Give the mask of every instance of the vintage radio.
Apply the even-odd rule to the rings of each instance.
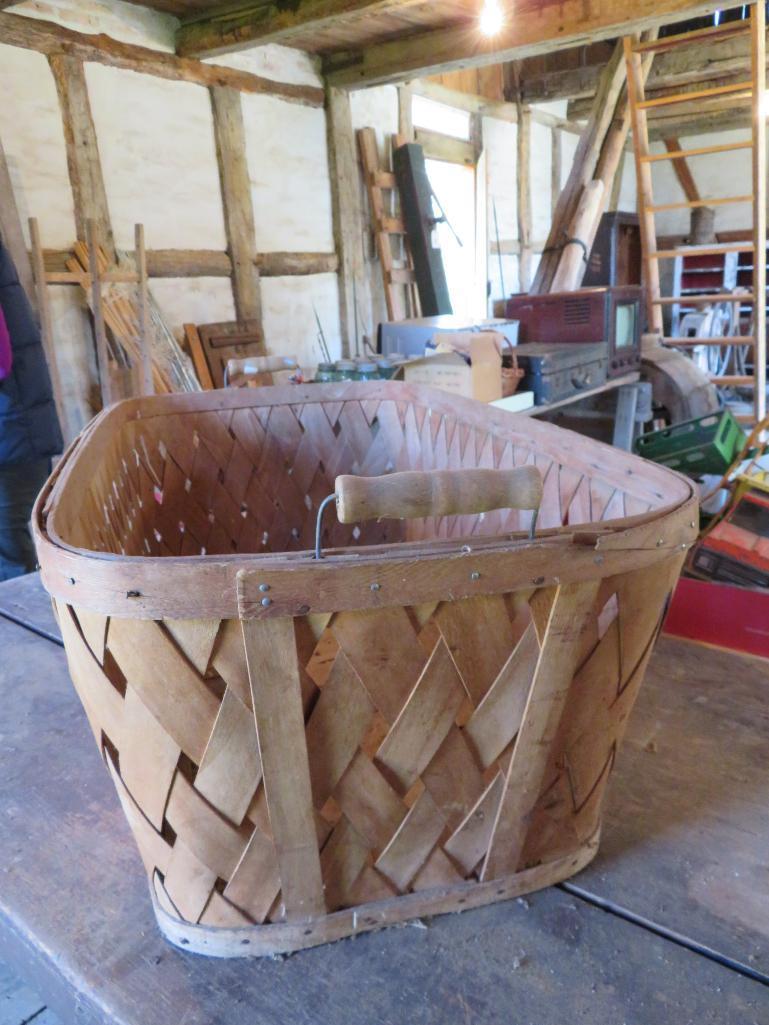
[[[640,368],[641,306],[642,290],[638,285],[612,288],[591,288],[570,292],[535,295],[523,294],[512,296],[506,303],[506,317],[520,321],[519,342],[556,343],[592,343],[605,342],[608,346],[608,378],[618,377]]]
[[[606,343],[584,344],[558,343],[528,343],[518,345],[515,349],[518,365],[525,372],[519,386],[521,391],[533,391],[535,405],[549,404],[572,398],[582,392],[598,387],[606,381],[607,375],[608,349]]]
[[[642,264],[642,252],[638,214],[613,210],[603,215],[594,241],[582,283],[585,287],[598,286],[624,286],[641,284]]]

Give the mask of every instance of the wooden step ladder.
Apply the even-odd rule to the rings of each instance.
[[[374,128],[361,128],[357,134],[362,167],[365,179],[373,233],[383,277],[383,282],[388,318],[391,322],[420,316],[416,279],[403,221],[400,213],[399,192],[394,172],[381,168]],[[401,144],[397,135],[393,140],[393,147]],[[394,251],[400,255],[398,260],[394,255]],[[396,266],[396,261],[403,266]]]
[[[649,330],[663,335],[663,306],[686,302],[685,297],[660,295],[660,261],[684,257],[746,252],[753,253],[753,284],[751,293],[735,295],[721,291],[696,295],[696,305],[736,300],[753,307],[753,334],[697,339],[663,337],[663,344],[677,347],[742,345],[753,349],[753,375],[726,374],[711,379],[719,386],[752,386],[754,395],[754,410],[750,420],[757,422],[766,417],[766,111],[764,107],[766,80],[766,42],[765,3],[752,3],[749,18],[642,43],[637,37],[627,37],[623,40],[637,180],[638,206],[644,266]],[[642,55],[650,51],[659,52],[709,42],[716,42],[748,34],[751,38],[751,79],[712,88],[683,91],[651,99],[646,98],[641,67]],[[646,111],[653,108],[708,100],[728,94],[735,103],[750,101],[752,109],[752,132],[750,141],[654,153],[650,151]],[[655,204],[653,196],[652,169],[658,162],[711,154],[724,154],[745,149],[752,150],[752,191],[750,195],[726,196],[710,200],[690,200],[675,203]],[[748,202],[752,210],[752,241],[658,249],[654,215],[665,210]],[[728,179],[728,165],[725,159],[723,176]]]

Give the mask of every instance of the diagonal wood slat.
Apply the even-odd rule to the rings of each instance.
[[[573,677],[579,652],[579,642],[598,592],[598,580],[559,587],[555,594],[525,710],[522,724],[517,737],[482,874],[483,880],[516,872],[524,844],[531,814],[539,797],[551,744],[555,735]]]

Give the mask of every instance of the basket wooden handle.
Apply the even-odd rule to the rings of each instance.
[[[535,466],[524,466],[508,470],[478,469],[421,471],[405,471],[377,477],[362,477],[343,475],[336,478],[335,489],[338,520],[347,524],[382,518],[406,519],[439,516],[475,514],[503,508],[538,510],[543,494],[542,476]]]

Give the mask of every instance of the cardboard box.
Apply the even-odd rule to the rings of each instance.
[[[412,357],[420,357],[425,354],[426,348],[436,340],[438,335],[474,332],[496,331],[504,335],[510,345],[517,345],[519,322],[507,320],[503,317],[478,321],[453,315],[444,315],[435,317],[380,323],[378,330],[378,350],[384,355],[399,353]]]
[[[445,391],[485,402],[491,402],[502,397],[502,346],[505,340],[498,332],[458,332],[442,334],[434,355],[411,361],[403,365],[402,374],[406,383],[435,387]]]

